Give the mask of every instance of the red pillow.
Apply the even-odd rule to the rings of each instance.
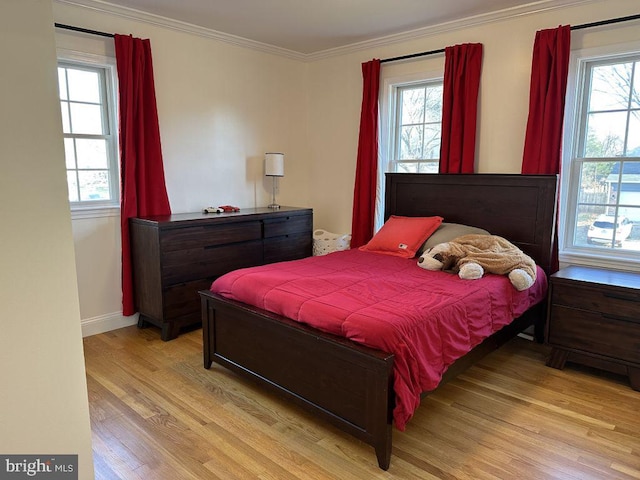
[[[444,218],[438,216],[428,217],[405,217],[392,215],[375,235],[367,244],[360,247],[360,250],[385,254],[407,258],[411,258],[415,256],[417,251],[428,237],[435,232],[442,222]]]

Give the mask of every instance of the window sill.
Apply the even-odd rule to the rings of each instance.
[[[95,218],[110,217],[120,216],[120,206],[105,206],[101,207],[88,207],[82,208],[82,207],[71,209],[71,216],[72,220],[83,219]]]
[[[588,266],[605,269],[640,272],[640,258],[637,258],[637,254],[623,257],[612,258],[606,252],[600,253],[587,253],[572,251],[567,251],[559,253],[559,261],[562,267],[564,264]]]

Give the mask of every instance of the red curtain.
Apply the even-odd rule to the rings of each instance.
[[[380,62],[377,58],[362,64],[363,84],[363,90],[360,125],[353,205],[351,247],[355,248],[365,244],[372,238],[374,230],[375,205],[377,180],[378,146],[378,102]]]
[[[482,44],[463,44],[445,48],[445,64],[443,98],[442,126],[439,173],[475,173],[475,153],[477,109],[483,50]]]
[[[566,25],[553,29],[537,31],[533,50],[530,92],[529,112],[523,153],[522,174],[561,174],[561,153],[564,111],[570,51],[570,26]],[[552,272],[559,270],[558,247],[557,217],[552,250]]]
[[[522,174],[560,174],[562,136],[565,100],[570,51],[570,29],[568,25],[552,29],[537,31],[533,51],[530,91],[529,112],[526,132],[522,168]]]
[[[165,182],[156,103],[150,41],[117,34],[114,36],[119,88],[119,131],[121,170],[121,207],[123,316],[135,314],[133,294],[133,282],[131,266],[128,218],[140,216],[157,215],[166,215],[171,213]]]

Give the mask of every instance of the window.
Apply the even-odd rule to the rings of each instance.
[[[61,106],[69,199],[72,208],[100,208],[117,206],[119,202],[119,194],[116,129],[115,124],[115,104],[113,93],[113,69],[109,66],[99,66],[75,62],[59,61],[58,66],[58,75],[60,102]]]
[[[439,169],[439,160],[441,132],[443,84],[443,70],[422,71],[395,77],[390,76],[382,80],[380,103],[381,107],[380,124],[380,146],[379,150],[380,162],[378,170],[378,185],[376,196],[375,229],[379,229],[384,222],[385,172],[402,172],[437,173]]]
[[[406,85],[399,85],[394,87],[394,123],[392,129],[393,135],[389,163],[393,171],[400,172],[429,173],[438,173],[441,133],[443,85],[442,80]]]
[[[576,111],[573,117],[573,128],[567,128],[574,133],[570,142],[570,155],[565,158],[565,170],[569,176],[566,196],[565,245],[563,251],[580,256],[617,261],[640,260],[640,160],[640,53],[620,55],[578,58],[576,72],[577,80]]]

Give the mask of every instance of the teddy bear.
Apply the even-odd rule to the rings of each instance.
[[[458,237],[448,242],[439,244],[424,252],[418,259],[418,266],[428,270],[441,270],[457,272],[461,279],[480,279],[485,272],[508,276],[511,283],[517,290],[522,291],[527,289],[533,285],[536,279],[536,265],[534,260],[513,244],[502,237],[495,235],[470,234]]]

